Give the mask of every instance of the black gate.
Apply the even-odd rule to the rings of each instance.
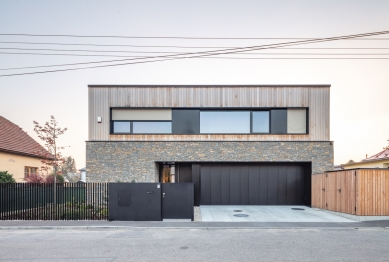
[[[193,220],[193,209],[194,205],[193,201],[194,197],[194,190],[193,183],[163,183],[162,186],[162,219],[189,219]]]
[[[193,199],[193,183],[167,183],[163,184],[159,183],[109,183],[109,220],[128,221],[160,221],[163,219],[189,219],[193,220],[193,210],[194,206]]]
[[[161,221],[161,183],[109,183],[109,220],[130,221]]]

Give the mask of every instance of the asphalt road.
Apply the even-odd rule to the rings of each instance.
[[[165,229],[161,228],[141,229],[132,229],[74,230],[0,230],[0,261],[132,261],[389,261],[389,229],[377,228],[352,229],[348,228],[340,229]]]

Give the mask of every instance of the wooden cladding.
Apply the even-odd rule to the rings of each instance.
[[[89,141],[115,141],[119,140],[136,141],[175,140],[182,141],[234,141],[238,140],[245,141],[278,141],[282,140],[289,141],[329,141],[330,137],[329,130],[329,86],[293,87],[270,87],[260,86],[236,87],[232,86],[224,87],[169,87],[165,86],[141,87],[91,87],[89,89]],[[150,108],[163,108],[167,109],[176,108],[241,108],[308,108],[308,135],[293,134],[283,135],[198,135],[193,136],[183,135],[179,137],[172,135],[152,135],[140,136],[128,135],[124,136],[110,135],[110,108],[128,107],[141,109]],[[102,117],[102,123],[97,123],[97,117]]]
[[[323,174],[317,174],[312,176],[312,207],[362,216],[389,216],[389,170],[383,169],[361,169],[359,170],[347,170],[335,172],[330,172]]]

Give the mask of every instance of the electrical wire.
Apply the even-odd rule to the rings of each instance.
[[[311,37],[297,38],[283,38],[277,37],[279,38],[269,37],[190,37],[168,36],[117,36],[103,35],[105,36],[99,35],[84,35],[62,34],[19,34],[11,33],[7,34],[3,32],[0,36],[18,36],[41,37],[61,37],[84,38],[121,38],[144,39],[178,39],[201,40],[299,40],[320,39],[324,38]],[[356,40],[389,40],[389,38],[371,38],[369,39],[353,39]]]
[[[389,57],[385,58],[369,57],[370,58],[364,57],[345,57],[347,58],[341,57],[332,57],[328,58],[318,57],[317,58],[313,57],[308,58],[306,57],[297,57],[293,58],[289,57],[276,57],[272,58],[266,57],[260,58],[256,57],[252,58],[242,57],[198,57],[198,59],[220,59],[243,60],[389,60]],[[0,71],[13,70],[18,70],[38,68],[55,67],[75,65],[79,65],[99,63],[105,63],[112,62],[112,60],[110,61],[102,61],[90,62],[74,63],[54,65],[34,66],[26,67],[4,68],[0,68]],[[116,60],[119,61],[124,61],[122,60]]]
[[[126,47],[147,48],[186,48],[190,49],[203,48],[237,48],[239,47],[226,46],[222,47],[218,46],[206,46],[208,47],[200,46],[179,46],[157,45],[126,45],[120,44],[122,45],[115,44],[117,45],[109,44],[86,44],[82,43],[78,44],[74,43],[68,44],[70,43],[58,43],[48,42],[50,43],[42,42],[16,42],[4,41],[0,41],[0,43],[11,44],[21,44],[42,45],[50,45],[71,46],[105,46],[116,47],[118,46],[123,47],[128,46]],[[340,49],[338,50],[345,49],[380,49],[384,50],[389,48],[356,48],[352,47],[338,48],[310,48],[305,47],[301,48],[282,48],[285,49],[325,49]]]
[[[139,61],[126,63],[105,65],[92,66],[88,67],[76,68],[61,69],[44,71],[40,71],[25,73],[12,74],[4,75],[0,75],[0,77],[23,75],[37,74],[58,72],[80,70],[95,68],[111,67],[124,65],[145,63],[165,61],[171,60],[204,57],[226,54],[243,52],[251,50],[259,50],[266,49],[277,48],[296,45],[334,41],[363,37],[370,36],[388,34],[389,31],[382,31],[380,32],[376,32],[361,34],[351,35],[336,37],[314,39],[281,43],[247,47],[227,49],[191,53],[171,55],[160,56],[150,57],[151,58],[155,58],[156,60]],[[129,60],[138,60],[143,58],[134,58]],[[187,56],[192,55],[194,56]]]
[[[178,54],[182,54],[185,52],[171,52],[149,51],[129,51],[119,50],[115,51],[101,50],[86,50],[84,49],[80,50],[58,49],[39,49],[19,48],[0,48],[0,50],[19,50],[40,51],[47,51],[74,52],[94,52],[101,53],[99,52],[108,53],[118,53],[116,52],[125,53],[157,53]],[[241,53],[239,54],[246,55],[265,55],[270,54],[277,55],[281,54],[292,55],[389,55],[386,53],[365,53],[361,54],[353,53]],[[7,53],[3,52],[5,53],[3,54],[9,54]],[[35,54],[39,54],[41,53],[37,53]],[[62,55],[64,54],[59,54]]]

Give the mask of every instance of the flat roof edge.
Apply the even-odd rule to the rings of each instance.
[[[89,88],[98,88],[113,87],[111,88],[120,87],[140,87],[145,88],[166,87],[200,87],[198,88],[205,87],[257,87],[304,87],[327,88],[332,86],[329,84],[314,84],[310,85],[306,84],[298,85],[294,84],[288,85],[289,84],[280,85],[282,84],[270,85],[272,84],[266,85],[251,85],[253,84],[247,85],[111,85],[113,84],[105,85],[95,85],[91,84],[93,85],[88,85]]]

